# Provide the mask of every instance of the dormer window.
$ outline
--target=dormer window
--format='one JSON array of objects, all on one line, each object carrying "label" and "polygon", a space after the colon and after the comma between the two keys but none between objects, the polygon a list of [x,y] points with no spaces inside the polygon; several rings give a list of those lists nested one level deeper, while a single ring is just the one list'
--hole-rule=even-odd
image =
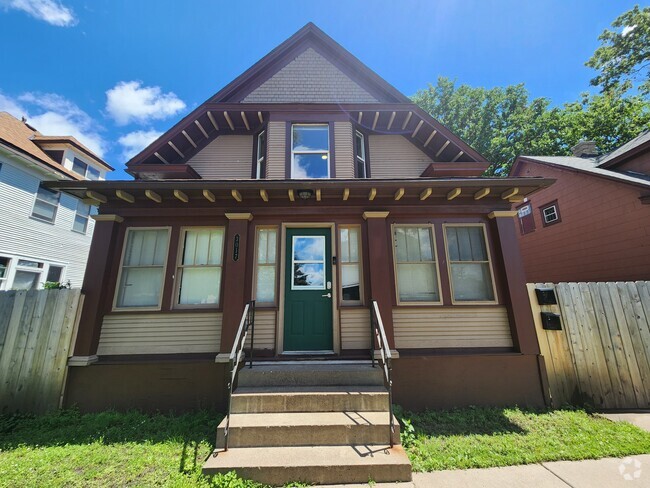
[{"label": "dormer window", "polygon": [[365,135],[359,131],[355,131],[355,156],[356,174],[357,178],[368,178],[367,161],[366,149],[365,142]]},{"label": "dormer window", "polygon": [[318,178],[330,178],[330,172],[329,124],[293,124],[291,137],[292,149],[292,155],[291,178],[295,179]]},{"label": "dormer window", "polygon": [[100,171],[77,158],[75,156],[73,163],[72,170],[76,173],[90,180],[98,180],[100,175]]}]

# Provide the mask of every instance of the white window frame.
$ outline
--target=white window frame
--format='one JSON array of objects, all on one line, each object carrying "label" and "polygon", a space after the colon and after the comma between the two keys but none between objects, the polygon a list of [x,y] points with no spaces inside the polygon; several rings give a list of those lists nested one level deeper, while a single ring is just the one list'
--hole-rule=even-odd
[{"label": "white window frame", "polygon": [[[396,302],[398,306],[439,306],[443,305],[443,293],[440,275],[440,265],[438,257],[436,237],[434,224],[428,223],[395,223],[391,225],[391,235],[393,255],[394,285],[395,288]],[[400,298],[398,274],[398,263],[397,256],[395,228],[407,228],[413,227],[418,228],[426,228],[430,230],[432,241],[432,256],[434,260],[438,291],[439,299],[436,301],[402,301]],[[427,261],[420,261],[420,263],[430,263]],[[418,263],[416,262],[406,262],[403,264],[410,263]]]},{"label": "white window frame", "polygon": [[[338,254],[339,258],[339,282],[340,302],[342,306],[354,306],[363,305],[365,301],[364,286],[363,261],[362,252],[362,227],[358,224],[342,224],[338,226],[338,242],[339,250]],[[345,300],[343,297],[342,271],[345,264],[356,264],[359,269],[359,300]],[[357,262],[351,262],[344,263],[342,259],[342,250],[343,246],[341,236],[341,231],[344,229],[351,229],[352,227],[358,230],[358,251]]]},{"label": "white window frame", "polygon": [[[61,193],[58,191],[52,190],[43,186],[43,182],[39,182],[39,186],[36,193],[34,202],[32,206],[32,211],[30,217],[38,221],[51,224],[55,224],[60,202]],[[54,213],[51,221],[50,220],[34,214],[34,210],[37,202],[40,202],[50,206],[54,206]],[[39,198],[39,192],[42,188],[45,190],[57,194],[57,201],[56,205]]]},{"label": "white window frame", "polygon": [[[559,213],[558,211],[557,204],[553,204],[542,207],[542,213],[545,225],[549,225],[557,223],[560,219]],[[547,210],[550,210],[553,209],[553,215],[556,217],[551,220],[548,219]]]},{"label": "white window frame", "polygon": [[[155,227],[128,227],[125,232],[123,242],[118,274],[114,292],[112,311],[117,312],[144,311],[161,311],[163,297],[165,290],[167,269],[168,263],[172,230],[171,226],[157,226]],[[137,307],[118,307],[117,304],[120,287],[121,279],[124,267],[123,265],[128,237],[131,232],[141,230],[167,230],[167,251],[164,262],[163,267],[160,296],[157,306]]]},{"label": "white window frame", "polygon": [[[172,307],[175,309],[193,309],[197,308],[208,309],[222,309],[223,305],[222,298],[223,298],[224,276],[224,263],[226,255],[226,230],[225,226],[188,226],[186,227],[181,227],[179,237],[176,264],[176,272],[174,276],[174,299]],[[218,295],[217,303],[195,304],[183,304],[179,303],[182,280],[182,276],[184,268],[221,268],[221,280]],[[223,238],[221,254],[221,265],[183,265],[183,257],[185,250],[185,238],[187,231],[198,230],[215,230],[220,229],[223,231]]]},{"label": "white window frame", "polygon": [[0,275],[0,290],[4,289],[2,285],[7,283],[10,272],[11,265],[12,261],[12,258],[7,256],[0,256],[0,259],[5,259],[6,261],[6,265],[4,271],[4,276]]},{"label": "white window frame", "polygon": [[[71,230],[79,234],[87,235],[92,205],[85,204],[82,199],[78,199],[72,226]],[[82,217],[86,219],[85,226],[83,231],[78,230],[74,228],[75,222],[77,217]],[[87,205],[88,209],[88,214],[84,215],[79,213],[79,204]]]},{"label": "white window frame", "polygon": [[[267,143],[268,139],[267,131],[268,130],[264,129],[257,134],[256,147],[256,179],[262,179],[263,175],[261,174],[262,166],[266,161],[267,157],[267,144],[260,144],[260,139],[264,136]],[[260,155],[260,148],[262,145],[264,148],[264,155]]]},{"label": "white window frame", "polygon": [[[255,235],[254,260],[253,292],[256,302],[256,307],[276,307],[278,302],[278,284],[279,272],[280,240],[279,227],[276,225],[261,225],[256,227]],[[262,302],[257,299],[257,290],[258,268],[261,267],[275,267],[274,300],[273,302]],[[259,236],[261,230],[274,230],[276,233],[276,250],[275,261],[273,264],[263,263],[262,264],[258,263],[258,256]]]},{"label": "white window frame", "polygon": [[[355,159],[356,167],[355,169],[359,167],[359,162],[363,163],[362,164],[363,170],[363,175],[357,174],[357,178],[368,178],[367,158],[365,141],[366,143],[366,137],[364,133],[358,130],[355,130],[354,138],[355,155]],[[356,149],[357,136],[361,138],[361,147],[363,153],[361,157]]]},{"label": "white window frame", "polygon": [[[490,243],[488,237],[485,223],[447,223],[442,225],[445,250],[445,255],[447,263],[447,271],[449,280],[451,299],[453,305],[475,305],[498,304],[498,297],[493,266],[493,262],[490,249]],[[478,227],[482,228],[489,268],[494,300],[466,301],[461,301],[455,300],[453,277],[451,268],[452,264],[463,263],[486,263],[486,261],[456,261],[452,262],[450,258],[446,229],[452,227]]]},{"label": "white window frame", "polygon": [[[327,178],[312,178],[315,179],[329,179],[331,176],[331,157],[330,136],[331,138],[330,129],[330,124],[326,122],[324,123],[293,123],[290,125],[291,135],[290,140],[291,138],[291,179],[294,179],[295,167],[295,155],[306,154],[327,154]],[[327,151],[320,150],[298,151],[294,151],[294,141],[293,139],[294,127],[304,127],[306,126],[317,126],[326,127],[328,132],[327,143],[328,146]]]},{"label": "white window frame", "polygon": [[65,283],[65,280],[66,266],[61,264],[53,263],[48,263],[47,272],[46,274],[45,272],[45,280],[42,282],[44,283],[48,282],[47,278],[48,278],[50,271],[51,267],[56,267],[61,268],[61,273],[58,281],[53,283]]}]

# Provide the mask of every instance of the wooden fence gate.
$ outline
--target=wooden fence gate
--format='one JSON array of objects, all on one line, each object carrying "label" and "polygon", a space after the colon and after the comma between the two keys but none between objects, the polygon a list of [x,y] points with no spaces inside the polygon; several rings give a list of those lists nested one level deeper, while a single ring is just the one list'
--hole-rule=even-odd
[{"label": "wooden fence gate", "polygon": [[62,289],[56,290],[9,291],[0,292],[0,412],[12,412],[16,411],[40,413],[60,407],[65,381],[69,352],[75,336],[79,309],[81,308],[82,296],[79,289]]},{"label": "wooden fence gate", "polygon": [[[586,402],[603,409],[650,408],[650,281],[633,282],[529,284],[528,289],[540,348],[545,360],[553,406],[558,407],[564,404],[580,404]],[[535,288],[553,288],[557,299],[558,305],[538,305]],[[550,312],[560,314],[562,330],[545,330],[542,325],[541,312]]]}]

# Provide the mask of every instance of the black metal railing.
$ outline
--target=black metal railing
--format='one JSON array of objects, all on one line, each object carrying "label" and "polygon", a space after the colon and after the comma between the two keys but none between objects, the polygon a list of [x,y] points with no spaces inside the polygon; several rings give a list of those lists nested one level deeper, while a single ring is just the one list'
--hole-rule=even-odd
[{"label": "black metal railing", "polygon": [[375,367],[376,357],[375,359],[376,344],[378,345],[380,354],[379,358],[384,375],[384,382],[389,394],[389,440],[391,449],[394,445],[394,438],[395,430],[392,397],[392,381],[391,377],[392,369],[392,356],[385,332],[378,305],[376,300],[371,300],[370,314],[371,318],[371,346],[370,350],[373,369]]},{"label": "black metal railing", "polygon": [[228,443],[232,393],[235,383],[236,376],[239,370],[240,362],[245,366],[246,358],[244,350],[249,329],[251,333],[251,338],[248,357],[249,361],[249,367],[252,368],[253,364],[254,328],[255,306],[254,300],[247,303],[244,309],[240,322],[236,337],[229,357],[230,375],[228,385],[228,398],[226,420],[226,424],[224,432],[224,450],[228,450]]}]

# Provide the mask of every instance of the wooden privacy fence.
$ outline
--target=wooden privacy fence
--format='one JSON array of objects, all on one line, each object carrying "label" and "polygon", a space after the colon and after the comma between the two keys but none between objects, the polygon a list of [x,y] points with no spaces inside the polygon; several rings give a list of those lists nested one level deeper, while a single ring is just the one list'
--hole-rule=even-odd
[{"label": "wooden privacy fence", "polygon": [[[587,401],[599,409],[650,408],[650,281],[633,282],[529,284],[528,289],[540,348],[545,360],[553,406],[558,407],[564,404],[579,404]],[[547,330],[542,327],[541,312],[552,312],[560,315],[562,330]],[[539,305],[535,292],[535,288],[549,288],[554,289],[558,305]]]},{"label": "wooden privacy fence", "polygon": [[59,408],[61,403],[67,368],[67,361],[76,330],[77,319],[82,300],[82,296],[79,289],[64,289],[58,290],[7,291],[0,293],[0,412],[9,412],[20,411],[37,413]]}]

